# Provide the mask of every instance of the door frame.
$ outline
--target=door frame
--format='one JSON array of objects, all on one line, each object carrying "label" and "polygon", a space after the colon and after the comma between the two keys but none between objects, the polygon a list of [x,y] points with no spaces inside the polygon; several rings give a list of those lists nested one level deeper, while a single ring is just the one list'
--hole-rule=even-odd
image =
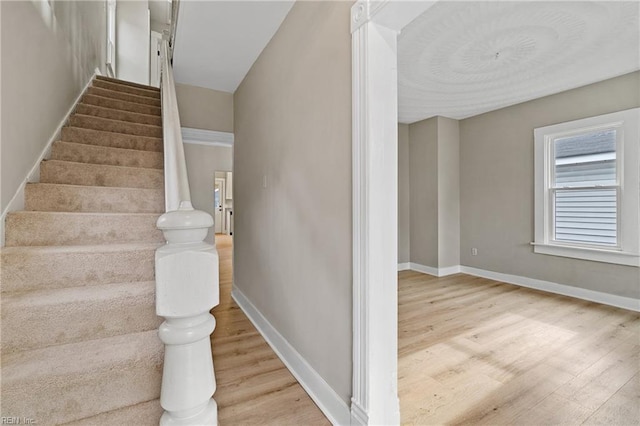
[{"label": "door frame", "polygon": [[351,9],[352,57],[352,133],[353,279],[353,371],[351,413],[351,425],[386,424],[400,424],[400,414],[397,387],[397,193],[397,127],[398,119],[397,96],[397,35],[402,29],[436,2],[430,1],[358,0]]},{"label": "door frame", "polygon": [[221,214],[221,229],[220,233],[224,234],[226,230],[225,221],[225,204],[226,178],[214,178],[214,234],[216,234],[215,223],[216,208],[215,203],[215,185],[220,184],[220,195],[221,209],[222,207]]}]

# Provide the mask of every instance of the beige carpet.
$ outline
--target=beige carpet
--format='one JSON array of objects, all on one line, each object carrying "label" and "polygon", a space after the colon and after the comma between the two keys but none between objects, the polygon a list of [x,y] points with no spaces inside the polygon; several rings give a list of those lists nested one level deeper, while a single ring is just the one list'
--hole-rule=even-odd
[{"label": "beige carpet", "polygon": [[163,348],[156,331],[161,321],[155,314],[154,251],[164,240],[154,224],[164,208],[162,138],[160,95],[158,89],[98,76],[84,95],[62,132],[61,140],[53,143],[51,158],[41,163],[40,182],[28,184],[25,191],[25,211],[10,213],[6,220],[6,247],[1,250],[0,288],[2,292],[1,416],[31,419],[39,425],[69,423],[91,425],[157,425],[162,411],[159,402]]}]

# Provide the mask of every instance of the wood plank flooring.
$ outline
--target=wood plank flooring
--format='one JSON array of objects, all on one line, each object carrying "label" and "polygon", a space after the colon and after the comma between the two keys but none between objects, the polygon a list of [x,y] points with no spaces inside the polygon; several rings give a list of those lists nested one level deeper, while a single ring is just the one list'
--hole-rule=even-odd
[{"label": "wood plank flooring", "polygon": [[399,389],[402,423],[408,425],[459,424],[518,425],[640,425],[640,317],[638,313],[460,274],[439,278],[410,271],[399,273]]},{"label": "wood plank flooring", "polygon": [[216,317],[217,325],[212,337],[212,346],[217,387],[214,397],[218,404],[219,412],[219,425],[330,425],[327,419],[272,350],[231,297],[232,275],[232,238],[225,235],[216,235],[216,243],[220,260],[220,305],[213,309],[212,314]]},{"label": "wood plank flooring", "polygon": [[[633,312],[561,296],[536,291],[461,274],[442,278],[407,271],[399,273],[399,389],[402,423],[408,425],[464,424],[513,425],[640,425],[640,315]],[[218,388],[214,396],[219,406],[219,425],[329,425],[328,421],[231,298],[232,270],[232,238],[218,234],[216,238],[220,261],[220,305],[212,311],[218,322],[212,342]]]}]

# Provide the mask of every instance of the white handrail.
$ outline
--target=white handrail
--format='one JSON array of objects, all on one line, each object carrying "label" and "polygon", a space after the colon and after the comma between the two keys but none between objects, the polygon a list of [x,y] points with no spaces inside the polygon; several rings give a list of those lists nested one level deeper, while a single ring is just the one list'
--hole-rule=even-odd
[{"label": "white handrail", "polygon": [[183,145],[182,141],[180,120],[177,107],[177,99],[170,56],[169,40],[163,40],[161,52],[162,58],[161,84],[162,102],[162,113],[164,148],[165,198],[165,211],[169,212],[180,208],[181,203],[187,203],[191,208],[191,199]]},{"label": "white handrail", "polygon": [[165,345],[165,351],[160,402],[164,410],[159,425],[217,425],[217,405],[213,397],[216,387],[210,339],[215,326],[215,318],[209,313],[219,302],[218,255],[215,246],[203,242],[214,220],[208,213],[193,209],[191,201],[171,60],[169,41],[163,39],[162,46],[161,94],[164,148],[165,200],[166,212],[157,220],[157,227],[162,230],[167,243],[156,251],[155,265],[156,285],[156,314],[166,319],[159,329],[159,337]]}]

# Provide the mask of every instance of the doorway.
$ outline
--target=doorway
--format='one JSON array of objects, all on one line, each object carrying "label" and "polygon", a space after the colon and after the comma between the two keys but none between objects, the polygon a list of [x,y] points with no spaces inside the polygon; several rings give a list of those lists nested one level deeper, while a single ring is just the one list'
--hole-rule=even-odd
[{"label": "doorway", "polygon": [[233,173],[230,171],[216,171],[214,174],[214,230],[216,234],[220,234],[233,235]]}]

